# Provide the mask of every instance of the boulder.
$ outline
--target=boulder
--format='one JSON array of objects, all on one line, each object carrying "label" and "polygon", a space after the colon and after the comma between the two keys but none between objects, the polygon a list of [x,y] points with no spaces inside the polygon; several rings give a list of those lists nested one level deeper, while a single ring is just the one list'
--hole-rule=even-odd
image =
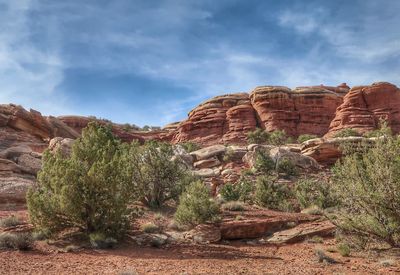
[{"label": "boulder", "polygon": [[215,177],[219,175],[215,169],[205,168],[203,169],[192,171],[193,175],[203,178],[206,178]]},{"label": "boulder", "polygon": [[30,153],[32,154],[24,154],[18,157],[17,162],[20,167],[22,167],[23,171],[29,174],[33,175],[37,175],[37,174],[40,170],[42,166],[42,162],[40,156],[38,156],[34,154]]},{"label": "boulder", "polygon": [[220,165],[221,163],[218,159],[217,157],[211,157],[213,158],[198,161],[193,164],[194,167],[198,169],[209,168],[215,167]]},{"label": "boulder", "polygon": [[317,170],[320,168],[318,162],[314,159],[312,157],[293,152],[290,151],[286,149],[278,147],[275,147],[269,151],[270,156],[275,162],[279,162],[282,159],[286,159],[290,160],[293,164],[300,168],[305,169],[312,169]]},{"label": "boulder", "polygon": [[66,156],[70,155],[74,141],[73,139],[67,138],[56,137],[56,138],[51,139],[49,143],[49,150],[54,153],[55,153],[60,150],[61,153],[65,156]]},{"label": "boulder", "polygon": [[301,224],[293,228],[281,231],[274,233],[272,237],[267,240],[267,242],[272,243],[292,243],[302,241],[305,239],[317,236],[325,237],[333,234],[336,228],[330,221],[318,221],[314,222]]},{"label": "boulder", "polygon": [[218,226],[211,224],[201,224],[199,225],[198,225],[193,229],[185,233],[185,239],[188,239],[198,243],[213,243],[217,242],[221,240],[221,232]]},{"label": "boulder", "polygon": [[194,151],[190,153],[196,160],[197,161],[208,159],[212,157],[221,155],[225,153],[226,149],[227,148],[223,145],[215,145],[207,147],[206,147],[196,151]]}]

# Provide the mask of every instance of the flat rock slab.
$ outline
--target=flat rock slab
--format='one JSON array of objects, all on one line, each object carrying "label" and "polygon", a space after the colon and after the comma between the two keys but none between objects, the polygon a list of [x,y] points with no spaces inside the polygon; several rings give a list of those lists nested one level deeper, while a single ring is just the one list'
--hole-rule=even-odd
[{"label": "flat rock slab", "polygon": [[327,236],[333,234],[335,227],[330,221],[318,221],[314,222],[301,224],[293,228],[286,230],[277,232],[270,238],[268,240],[269,243],[291,243],[298,242],[310,237],[317,236],[322,236],[320,237]]},{"label": "flat rock slab", "polygon": [[193,156],[194,156],[197,161],[211,158],[212,157],[225,153],[226,149],[227,148],[223,145],[214,145],[189,153]]},{"label": "flat rock slab", "polygon": [[263,218],[259,218],[249,219],[238,221],[234,220],[230,221],[225,221],[220,224],[221,234],[221,238],[226,240],[233,239],[249,239],[261,237],[288,228],[288,223],[294,222],[299,223],[314,221],[319,217],[309,215],[297,214],[286,214],[282,213],[275,216]]}]

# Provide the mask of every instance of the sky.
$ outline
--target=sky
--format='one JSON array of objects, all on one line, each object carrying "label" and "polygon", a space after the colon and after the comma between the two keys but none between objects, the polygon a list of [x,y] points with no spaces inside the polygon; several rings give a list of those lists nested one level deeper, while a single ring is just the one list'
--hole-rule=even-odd
[{"label": "sky", "polygon": [[38,110],[46,115],[92,115],[121,123],[160,126],[187,118],[188,112],[201,102],[213,96],[235,92],[248,92],[259,85],[281,85],[291,87],[322,84],[336,86],[345,81],[349,86],[370,84],[379,81],[388,81],[400,86],[400,0],[159,0],[0,0],[0,104],[13,103]]}]

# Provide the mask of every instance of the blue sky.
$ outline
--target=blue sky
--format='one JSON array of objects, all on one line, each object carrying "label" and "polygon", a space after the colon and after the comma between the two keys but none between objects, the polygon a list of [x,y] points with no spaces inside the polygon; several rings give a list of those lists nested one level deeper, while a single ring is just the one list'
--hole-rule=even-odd
[{"label": "blue sky", "polygon": [[184,119],[189,111],[199,103],[212,96],[232,92],[249,91],[257,85],[283,85],[291,87],[322,84],[335,85],[346,82],[351,86],[386,80],[400,86],[400,0],[394,0],[229,0],[144,0],[140,1],[130,0],[0,0],[0,103],[15,103],[38,110],[45,114],[61,115],[66,114],[93,115],[122,123],[161,125]]}]

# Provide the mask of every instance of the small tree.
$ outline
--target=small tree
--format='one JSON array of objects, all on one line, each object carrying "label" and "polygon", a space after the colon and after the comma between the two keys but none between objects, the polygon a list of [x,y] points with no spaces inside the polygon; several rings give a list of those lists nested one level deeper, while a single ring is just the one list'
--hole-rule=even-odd
[{"label": "small tree", "polygon": [[269,136],[268,140],[269,144],[276,145],[276,146],[283,145],[292,140],[289,138],[284,130],[276,130],[269,134]]},{"label": "small tree", "polygon": [[274,160],[270,157],[269,153],[265,151],[258,151],[256,154],[256,156],[254,168],[255,168],[257,172],[259,172],[263,174],[270,174],[274,173],[276,164]]},{"label": "small tree", "polygon": [[184,225],[194,225],[204,223],[208,221],[212,221],[218,218],[219,209],[217,204],[212,198],[208,189],[201,181],[196,181],[190,185],[187,189],[180,197],[179,204],[177,210],[175,214],[175,219],[179,224]]},{"label": "small tree", "polygon": [[219,192],[222,197],[225,201],[240,201],[247,202],[251,201],[252,194],[253,190],[254,189],[252,183],[245,176],[241,176],[239,180],[235,183],[234,184],[230,183],[225,184],[221,189]]},{"label": "small tree", "polygon": [[307,178],[302,178],[296,183],[295,188],[295,195],[302,208],[306,208],[315,205],[323,209],[335,206],[337,205],[337,201],[333,190],[331,184],[327,181],[323,180],[319,181],[315,179]]},{"label": "small tree", "polygon": [[269,136],[269,134],[264,130],[260,128],[257,128],[257,129],[247,134],[247,140],[249,144],[263,144],[267,143]]},{"label": "small tree", "polygon": [[154,208],[160,208],[167,200],[177,200],[185,188],[193,179],[186,167],[178,160],[172,160],[173,154],[173,148],[169,143],[157,142],[151,141],[140,147],[137,143],[133,143],[130,148],[130,160],[133,169],[132,180],[132,187],[137,193],[137,197],[148,206]]},{"label": "small tree", "polygon": [[355,130],[351,128],[346,128],[344,129],[343,129],[338,132],[334,135],[335,138],[342,137],[347,137],[360,136],[360,134]]},{"label": "small tree", "polygon": [[332,218],[333,222],[339,226],[345,234],[361,239],[364,243],[374,241],[383,242],[395,247],[400,247],[400,144],[400,138],[396,137],[387,136],[377,139],[374,145],[363,143],[351,154],[343,158],[334,168],[333,186],[336,192],[341,210]]},{"label": "small tree", "polygon": [[121,237],[129,225],[129,211],[127,206],[131,194],[128,188],[131,171],[126,148],[113,136],[110,128],[101,126],[92,121],[82,133],[82,137],[76,140],[73,146],[71,156],[63,157],[61,153],[51,154],[48,150],[44,153],[42,170],[38,176],[38,185],[28,191],[27,201],[30,218],[33,224],[40,229],[54,232],[68,228],[79,228],[87,233],[100,232],[109,236]]},{"label": "small tree", "polygon": [[292,197],[291,191],[286,184],[282,184],[277,182],[277,178],[273,176],[262,176],[257,178],[255,194],[255,200],[256,204],[271,209],[279,210],[284,211],[289,211],[293,209],[293,207],[290,201]]}]

